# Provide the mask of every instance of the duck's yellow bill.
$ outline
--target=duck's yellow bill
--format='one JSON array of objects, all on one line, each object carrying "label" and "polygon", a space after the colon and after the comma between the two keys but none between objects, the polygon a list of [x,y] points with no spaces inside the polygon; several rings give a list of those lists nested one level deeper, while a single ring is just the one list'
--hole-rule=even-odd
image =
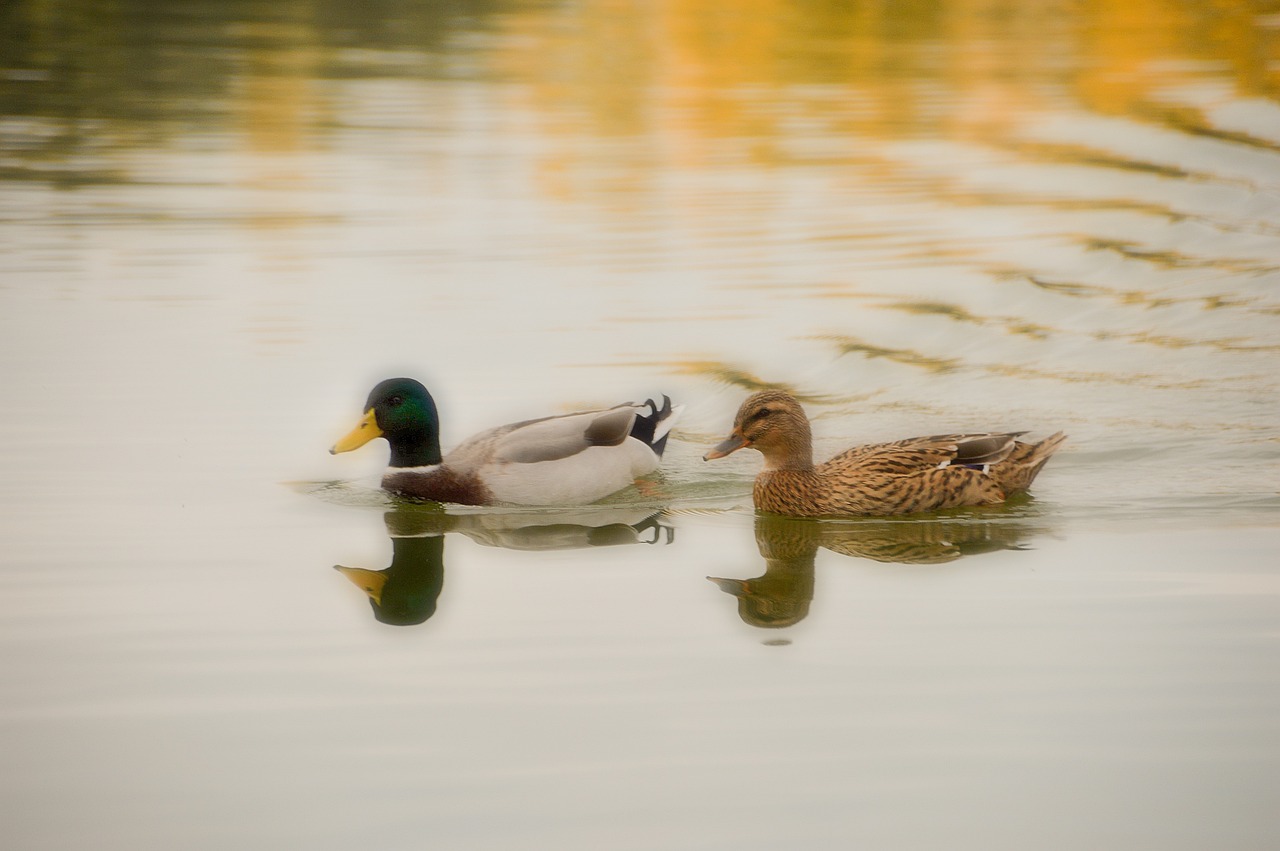
[{"label": "duck's yellow bill", "polygon": [[335,565],[335,568],[354,584],[363,590],[376,605],[380,605],[382,592],[386,582],[386,577],[385,573],[358,568]]},{"label": "duck's yellow bill", "polygon": [[336,454],[357,449],[372,440],[383,435],[382,430],[378,427],[374,409],[370,408],[357,426],[331,447],[330,454]]},{"label": "duck's yellow bill", "polygon": [[703,455],[704,460],[712,460],[724,457],[733,452],[746,446],[747,442],[741,435],[733,434]]}]

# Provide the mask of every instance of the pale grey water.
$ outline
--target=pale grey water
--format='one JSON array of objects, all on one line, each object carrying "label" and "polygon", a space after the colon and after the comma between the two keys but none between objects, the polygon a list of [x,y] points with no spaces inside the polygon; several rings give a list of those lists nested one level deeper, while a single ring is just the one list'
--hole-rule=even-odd
[{"label": "pale grey water", "polygon": [[[823,4],[456,3],[445,6],[234,3],[181,5],[17,2],[0,17],[0,524],[0,748],[5,762],[0,836],[10,848],[1068,848],[1263,848],[1280,842],[1275,804],[1280,758],[1280,378],[1280,16],[1254,4],[1051,4],[1031,10],[959,1],[932,9]],[[589,512],[440,512],[392,503],[375,490],[385,448],[329,457],[376,379],[403,372],[422,378],[441,402],[446,444],[496,422],[667,392],[688,406],[657,492],[623,494]],[[1066,430],[1072,437],[1025,502],[938,518],[831,524],[754,523],[748,490],[758,459],[698,460],[760,383],[785,384],[806,399],[824,455],[852,442],[956,429]],[[381,572],[382,617],[333,564]]]}]

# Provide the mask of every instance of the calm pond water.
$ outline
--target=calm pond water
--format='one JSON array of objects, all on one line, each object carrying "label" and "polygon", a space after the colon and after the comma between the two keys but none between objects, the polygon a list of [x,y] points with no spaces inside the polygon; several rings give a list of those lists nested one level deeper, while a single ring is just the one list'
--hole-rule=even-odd
[{"label": "calm pond water", "polygon": [[[1280,176],[1280,7],[1265,2],[664,2],[116,2],[16,0],[0,9],[0,685],[4,846],[23,849],[680,848],[1262,848],[1280,845]],[[660,479],[596,507],[547,511],[460,511],[393,503],[376,489],[385,446],[329,457],[378,378],[417,375],[440,401],[446,445],[497,422],[668,393],[688,406]],[[784,385],[805,399],[823,456],[851,443],[958,429],[1066,430],[1071,439],[1025,501],[932,517],[818,524],[753,517],[748,490],[759,456],[700,461],[750,390]]]}]

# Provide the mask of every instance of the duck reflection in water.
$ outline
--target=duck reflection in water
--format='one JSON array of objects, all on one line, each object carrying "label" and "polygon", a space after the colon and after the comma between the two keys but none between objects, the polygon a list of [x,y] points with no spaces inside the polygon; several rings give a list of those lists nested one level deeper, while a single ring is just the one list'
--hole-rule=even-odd
[{"label": "duck reflection in water", "polygon": [[386,513],[383,518],[393,546],[392,563],[381,571],[337,565],[333,567],[368,595],[375,619],[388,625],[409,626],[423,623],[435,613],[444,582],[444,543],[447,532],[463,533],[482,545],[521,550],[549,550],[612,546],[638,543],[669,544],[674,541],[674,528],[662,522],[663,512],[647,508],[596,508],[576,511],[449,514],[438,506],[405,506]]},{"label": "duck reflection in water", "polygon": [[968,556],[997,551],[1022,549],[1021,542],[1039,531],[1024,521],[1005,517],[995,521],[979,517],[845,520],[836,521],[794,518],[759,513],[754,521],[757,546],[766,564],[765,574],[749,579],[706,577],[721,589],[737,598],[740,618],[751,626],[776,629],[794,626],[808,615],[815,588],[815,559],[820,547],[843,555],[887,563],[918,564],[942,564]]},{"label": "duck reflection in water", "polygon": [[391,565],[381,571],[335,565],[336,569],[367,594],[375,617],[381,623],[398,626],[408,626],[423,623],[435,613],[438,598],[443,588],[444,572],[443,552],[444,534],[436,534],[419,537],[404,537],[391,533],[393,552]]}]

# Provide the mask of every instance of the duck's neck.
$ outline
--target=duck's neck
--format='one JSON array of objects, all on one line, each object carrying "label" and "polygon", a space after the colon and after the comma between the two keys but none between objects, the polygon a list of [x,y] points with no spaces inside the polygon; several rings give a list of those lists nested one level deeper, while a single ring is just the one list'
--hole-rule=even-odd
[{"label": "duck's neck", "polygon": [[784,471],[809,472],[814,469],[811,436],[806,423],[803,429],[798,428],[792,433],[787,435],[785,439],[763,447],[758,447],[764,456],[765,464],[764,469],[768,471]]},{"label": "duck's neck", "polygon": [[429,428],[407,434],[397,434],[393,439],[389,438],[391,454],[388,466],[392,468],[421,467],[441,464],[442,459],[438,434]]}]

